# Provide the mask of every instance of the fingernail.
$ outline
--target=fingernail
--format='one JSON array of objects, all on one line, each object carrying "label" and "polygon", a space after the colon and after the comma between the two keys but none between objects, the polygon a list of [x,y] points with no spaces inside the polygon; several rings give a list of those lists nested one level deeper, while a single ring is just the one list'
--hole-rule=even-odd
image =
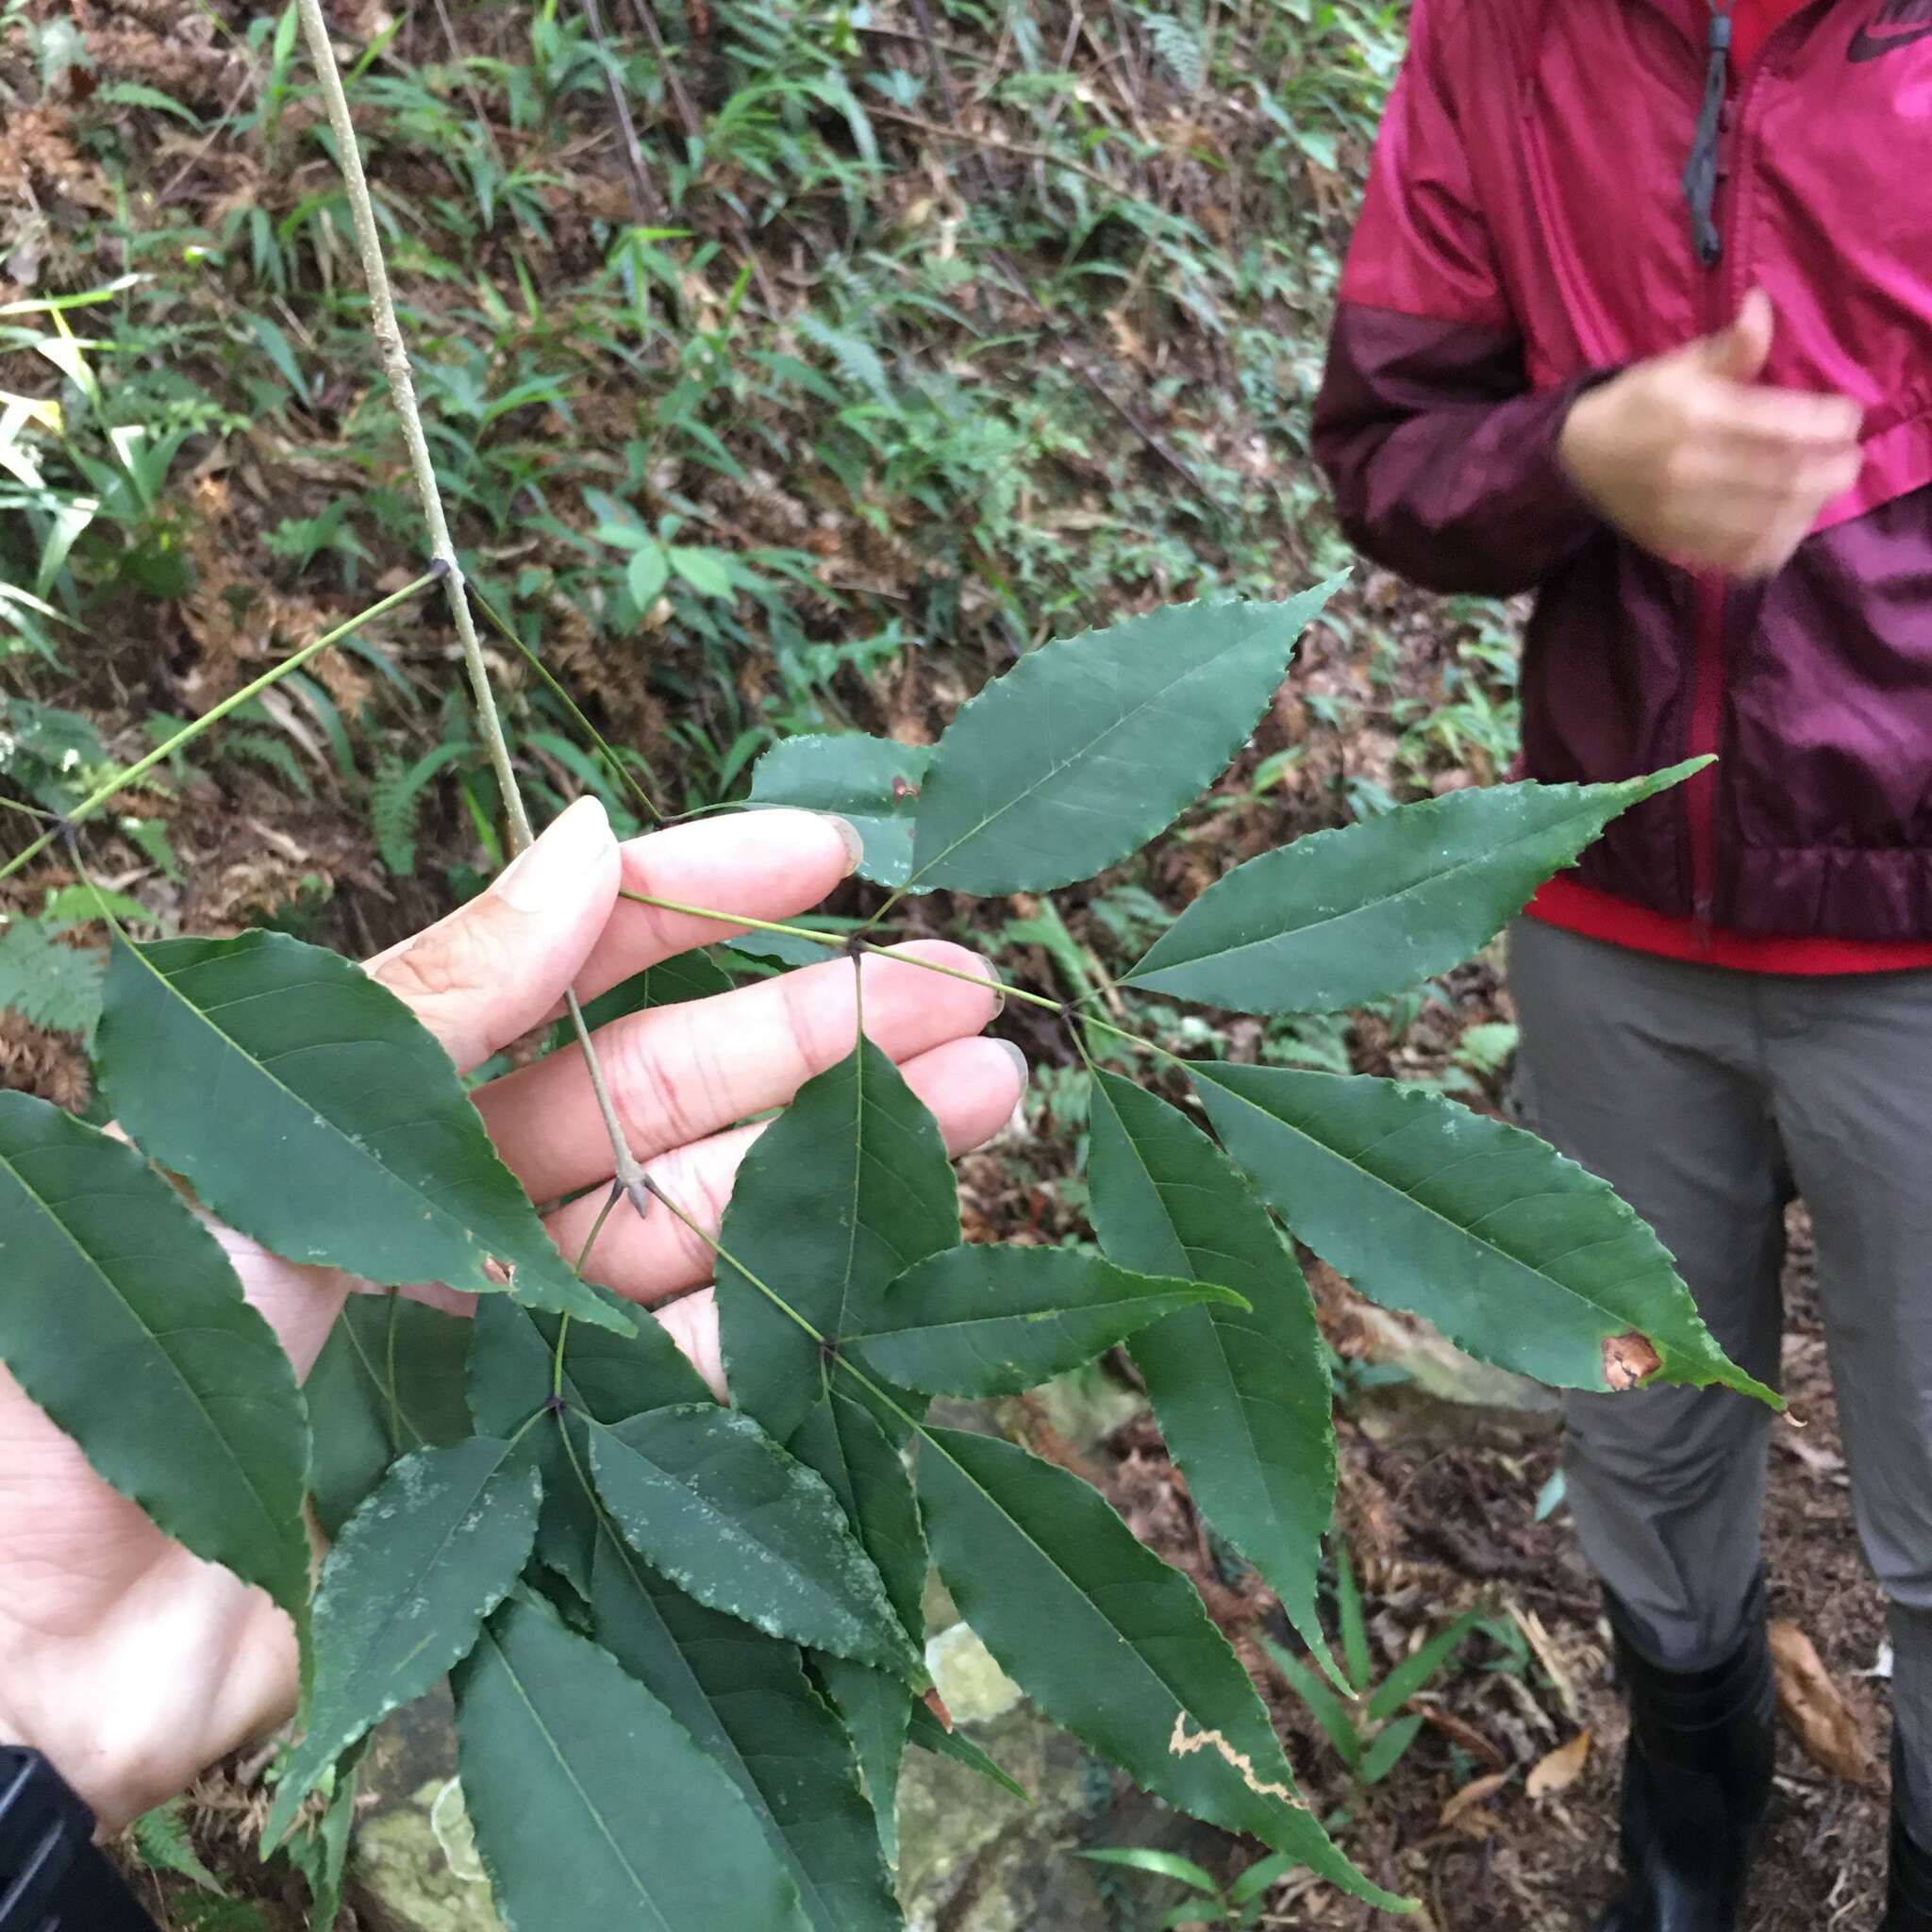
[{"label": "fingernail", "polygon": [[991,1043],[999,1048],[1011,1061],[1018,1074],[1023,1091],[1030,1077],[1030,1068],[1024,1053],[1013,1041],[1004,1039],[993,1039]]},{"label": "fingernail", "polygon": [[830,813],[820,813],[821,817],[835,830],[846,851],[847,860],[843,876],[848,876],[857,870],[864,856],[864,841],[858,828],[845,817]]},{"label": "fingernail", "polygon": [[497,877],[491,890],[517,913],[536,913],[551,908],[569,882],[576,879],[606,853],[613,839],[603,803],[589,793],[573,804]]}]

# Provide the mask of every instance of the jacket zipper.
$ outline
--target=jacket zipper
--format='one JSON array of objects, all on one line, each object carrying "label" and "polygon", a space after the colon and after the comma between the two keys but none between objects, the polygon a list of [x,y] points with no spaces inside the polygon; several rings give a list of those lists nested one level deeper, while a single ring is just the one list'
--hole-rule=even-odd
[{"label": "jacket zipper", "polygon": [[[1749,104],[1770,50],[1813,7],[1802,5],[1778,24],[1741,77],[1734,75],[1728,126],[1721,132],[1719,198],[1715,217],[1724,247],[1707,279],[1707,333],[1715,333],[1734,319],[1743,294],[1731,243],[1742,171],[1738,166]],[[1717,756],[1721,748],[1726,675],[1725,648],[1730,590],[1724,574],[1710,571],[1693,576],[1693,671],[1687,757]],[[1707,937],[1713,925],[1716,828],[1719,768],[1712,764],[1692,776],[1685,786],[1693,920]]]},{"label": "jacket zipper", "polygon": [[[1725,689],[1725,635],[1729,598],[1728,580],[1722,572],[1699,572],[1692,581],[1693,670],[1687,756],[1715,757],[1721,748]],[[1723,249],[1707,278],[1707,333],[1717,333],[1733,319],[1743,293],[1736,285],[1733,238],[1739,186],[1738,159],[1748,101],[1765,54],[1761,48],[1740,86],[1734,75],[1727,126],[1721,125],[1719,200],[1715,214]],[[1718,766],[1712,765],[1694,774],[1685,788],[1693,922],[1707,938],[1713,924]]]}]

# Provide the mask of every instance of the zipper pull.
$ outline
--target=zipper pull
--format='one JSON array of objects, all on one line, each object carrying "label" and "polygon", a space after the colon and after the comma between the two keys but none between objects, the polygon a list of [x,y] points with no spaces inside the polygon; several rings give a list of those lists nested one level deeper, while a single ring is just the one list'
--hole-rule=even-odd
[{"label": "zipper pull", "polygon": [[1723,257],[1723,242],[1712,214],[1719,176],[1720,126],[1727,92],[1733,22],[1728,8],[1712,0],[1707,36],[1707,59],[1704,97],[1692,147],[1680,182],[1689,204],[1693,246],[1701,265],[1713,268]]}]

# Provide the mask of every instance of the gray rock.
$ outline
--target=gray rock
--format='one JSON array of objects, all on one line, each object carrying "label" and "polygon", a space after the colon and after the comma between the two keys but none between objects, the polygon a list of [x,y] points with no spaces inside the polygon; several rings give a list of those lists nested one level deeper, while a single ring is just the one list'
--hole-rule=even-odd
[{"label": "gray rock", "polygon": [[456,1777],[456,1742],[453,1709],[444,1690],[399,1713],[379,1730],[365,1769],[362,1789],[375,1802],[357,1821],[349,1869],[351,1885],[375,1901],[398,1932],[504,1932],[476,1853]]},{"label": "gray rock", "polygon": [[960,1764],[919,1750],[908,1751],[900,1787],[900,1895],[912,1932],[1109,1932],[1095,1867],[1074,1857],[1092,1788],[1085,1748],[1022,1701],[992,1721],[960,1727],[1035,1796],[1027,1807]]},{"label": "gray rock", "polygon": [[941,1695],[956,1724],[977,1724],[998,1719],[1021,1700],[1021,1691],[996,1662],[969,1625],[957,1622],[927,1641],[924,1658]]}]

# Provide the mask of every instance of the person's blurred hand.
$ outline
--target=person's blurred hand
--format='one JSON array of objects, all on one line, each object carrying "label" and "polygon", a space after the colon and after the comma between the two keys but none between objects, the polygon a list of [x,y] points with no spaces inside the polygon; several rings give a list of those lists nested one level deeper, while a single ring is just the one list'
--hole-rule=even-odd
[{"label": "person's blurred hand", "polygon": [[1605,518],[1643,548],[1675,564],[1748,577],[1770,575],[1784,565],[1825,505],[1853,487],[1860,472],[1859,408],[1847,398],[1759,386],[1774,330],[1772,306],[1762,291],[1752,291],[1730,328],[1674,352],[1640,362],[1582,395],[1571,408],[1559,437],[1558,458],[1575,486]]},{"label": "person's blurred hand", "polygon": [[[296,1652],[289,1620],[259,1592],[189,1555],[94,1474],[73,1441],[55,1428],[0,1368],[0,1740],[41,1748],[109,1829],[178,1790],[212,1760],[286,1718],[296,1701]],[[588,999],[647,966],[729,935],[731,927],[621,900],[619,887],[777,921],[811,907],[854,868],[858,837],[843,822],[793,810],[694,822],[619,847],[596,801],[575,805],[477,900],[369,964],[467,1070],[555,1015],[567,986]],[[673,1201],[715,1233],[742,1156],[759,1129],[733,1124],[789,1101],[802,1082],[843,1058],[856,1041],[853,964],[840,958],[699,1002],[641,1012],[602,1029],[599,1053],[633,1149]],[[989,1138],[1011,1114],[1024,1079],[1015,1049],[976,1036],[999,1008],[997,992],[874,955],[862,961],[867,1035],[897,1061],[957,1154]],[[476,1098],[500,1152],[538,1202],[595,1191],[549,1217],[551,1233],[575,1259],[615,1166],[580,1058],[571,1051],[494,1080]],[[289,1264],[228,1230],[216,1228],[247,1291],[305,1377],[349,1293],[366,1286],[338,1273]],[[669,1213],[616,1213],[608,1224],[586,1273],[641,1304],[656,1303],[710,1279],[711,1251]],[[684,1295],[662,1311],[666,1326],[715,1387],[722,1388],[715,1312],[708,1293]],[[930,942],[903,949],[991,980],[987,964],[960,947]]]}]

